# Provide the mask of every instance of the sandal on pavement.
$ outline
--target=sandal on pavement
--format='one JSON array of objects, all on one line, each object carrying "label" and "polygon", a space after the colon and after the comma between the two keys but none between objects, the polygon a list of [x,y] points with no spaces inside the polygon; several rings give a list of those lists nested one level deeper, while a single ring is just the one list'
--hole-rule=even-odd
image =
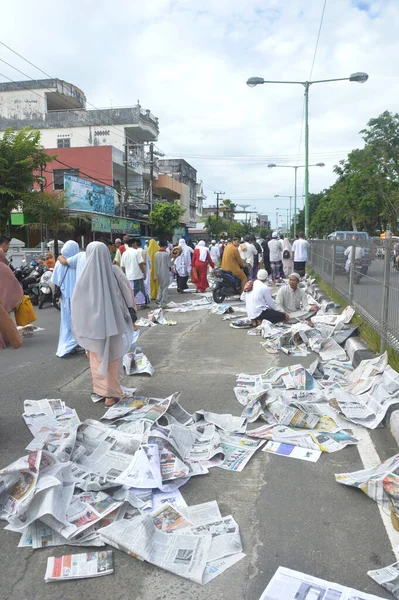
[{"label": "sandal on pavement", "polygon": [[105,399],[105,405],[106,407],[110,407],[114,406],[118,401],[119,403],[119,398],[115,398],[109,397]]}]

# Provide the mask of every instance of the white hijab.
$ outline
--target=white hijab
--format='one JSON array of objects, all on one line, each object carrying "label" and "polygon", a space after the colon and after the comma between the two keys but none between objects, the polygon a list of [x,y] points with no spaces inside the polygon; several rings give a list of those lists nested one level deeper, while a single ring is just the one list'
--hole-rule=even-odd
[{"label": "white hijab", "polygon": [[71,303],[71,329],[78,344],[87,350],[97,353],[101,362],[99,370],[99,375],[106,375],[109,363],[119,359],[129,350],[133,336],[132,322],[124,298],[122,286],[118,284],[111,262],[108,248],[102,242],[91,242],[87,247],[86,256],[87,260],[86,265],[75,286]]},{"label": "white hijab", "polygon": [[292,248],[291,243],[290,243],[288,238],[286,237],[285,237],[282,242],[283,247],[283,251],[286,250],[287,250],[291,253],[292,252]]},{"label": "white hijab", "polygon": [[200,256],[199,257],[201,262],[205,262],[207,258],[208,249],[206,248],[204,240],[201,240],[196,247],[199,251]]},{"label": "white hijab", "polygon": [[191,270],[191,253],[189,247],[188,247],[184,238],[179,240],[179,245],[182,250],[181,254],[176,258],[175,262],[176,270],[180,276],[185,276],[189,274]]},{"label": "white hijab", "polygon": [[[61,287],[61,291],[64,297],[71,298],[72,296],[76,280],[76,270],[63,265],[57,260],[52,276],[52,283]],[[65,259],[71,258],[79,252],[79,246],[77,242],[69,239],[62,247],[61,254]]]}]

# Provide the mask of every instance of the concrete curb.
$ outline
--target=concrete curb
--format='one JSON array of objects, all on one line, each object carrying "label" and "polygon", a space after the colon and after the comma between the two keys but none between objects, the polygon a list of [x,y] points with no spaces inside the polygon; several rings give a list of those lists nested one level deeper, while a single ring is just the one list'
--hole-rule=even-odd
[{"label": "concrete curb", "polygon": [[354,336],[349,338],[345,343],[344,348],[350,359],[354,368],[358,366],[362,360],[374,358],[375,354],[370,350],[366,343],[362,341],[359,337]]},{"label": "concrete curb", "polygon": [[[351,337],[346,342],[344,347],[355,369],[362,360],[374,358],[376,355],[370,349],[367,344],[357,337]],[[383,421],[384,426],[388,428],[399,447],[399,409],[394,405],[389,408]]]}]

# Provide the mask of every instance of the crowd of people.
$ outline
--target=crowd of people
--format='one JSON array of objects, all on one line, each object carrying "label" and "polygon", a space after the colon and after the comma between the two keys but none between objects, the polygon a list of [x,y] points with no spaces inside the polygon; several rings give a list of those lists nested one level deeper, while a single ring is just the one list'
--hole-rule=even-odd
[{"label": "crowd of people", "polygon": [[[194,244],[182,238],[175,247],[165,240],[152,239],[143,247],[140,239],[125,236],[114,241],[104,238],[91,242],[83,252],[76,241],[70,240],[65,243],[56,262],[50,252],[45,258],[54,270],[52,278],[60,293],[61,316],[57,356],[62,357],[85,351],[89,359],[93,385],[93,400],[104,399],[106,406],[112,406],[122,395],[119,379],[121,358],[131,347],[138,307],[149,307],[151,300],[161,307],[167,306],[169,285],[176,279],[177,293],[183,293],[188,287],[189,277],[198,292],[205,292],[209,286],[208,274],[218,267],[230,272],[240,280],[249,317],[257,324],[263,318],[275,323],[289,319],[289,311],[307,307],[306,296],[298,286],[300,275],[292,270],[296,264],[304,268],[307,242],[300,235],[292,247],[287,239],[280,240],[276,232],[270,240],[256,240],[254,236],[243,239],[212,241],[208,247],[204,240]],[[0,307],[7,315],[22,302],[23,290],[7,264],[8,238],[2,237],[0,241]],[[289,278],[289,285],[279,290],[275,304],[268,286],[269,274],[272,282],[279,282],[284,276]],[[0,334],[0,347],[5,347],[8,339]]]}]

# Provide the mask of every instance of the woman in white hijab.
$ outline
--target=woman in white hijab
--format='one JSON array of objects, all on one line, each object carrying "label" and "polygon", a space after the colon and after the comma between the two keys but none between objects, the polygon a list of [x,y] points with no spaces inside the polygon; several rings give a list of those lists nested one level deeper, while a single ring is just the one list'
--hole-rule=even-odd
[{"label": "woman in white hijab", "polygon": [[282,240],[283,252],[282,258],[284,275],[287,279],[293,272],[292,248],[292,247],[287,236]]},{"label": "woman in white hijab", "polygon": [[177,291],[181,294],[185,289],[189,289],[187,284],[189,276],[191,272],[191,252],[189,248],[186,243],[185,239],[179,239],[179,246],[181,249],[180,255],[175,259],[175,263],[177,284]]},{"label": "woman in white hijab", "polygon": [[[56,285],[60,287],[61,291],[60,303],[61,313],[59,339],[56,355],[59,357],[64,357],[78,352],[78,345],[71,331],[71,300],[76,281],[76,270],[64,265],[57,261],[52,277],[52,282]],[[66,259],[71,258],[79,253],[79,246],[76,241],[70,240],[62,246],[61,255]]]},{"label": "woman in white hijab", "polygon": [[205,241],[201,240],[196,247],[193,254],[192,265],[192,281],[196,286],[198,292],[204,293],[209,286],[207,278],[208,263],[212,269],[215,267],[214,263],[206,246]]},{"label": "woman in white hijab", "polygon": [[133,337],[133,326],[128,307],[134,307],[134,299],[128,282],[125,276],[117,266],[112,266],[108,248],[102,242],[92,242],[87,247],[86,256],[87,260],[85,268],[76,284],[72,299],[72,330],[78,343],[88,351],[94,394],[97,400],[104,397],[106,406],[112,406],[121,398],[122,392],[119,381],[120,358],[129,351]]}]

